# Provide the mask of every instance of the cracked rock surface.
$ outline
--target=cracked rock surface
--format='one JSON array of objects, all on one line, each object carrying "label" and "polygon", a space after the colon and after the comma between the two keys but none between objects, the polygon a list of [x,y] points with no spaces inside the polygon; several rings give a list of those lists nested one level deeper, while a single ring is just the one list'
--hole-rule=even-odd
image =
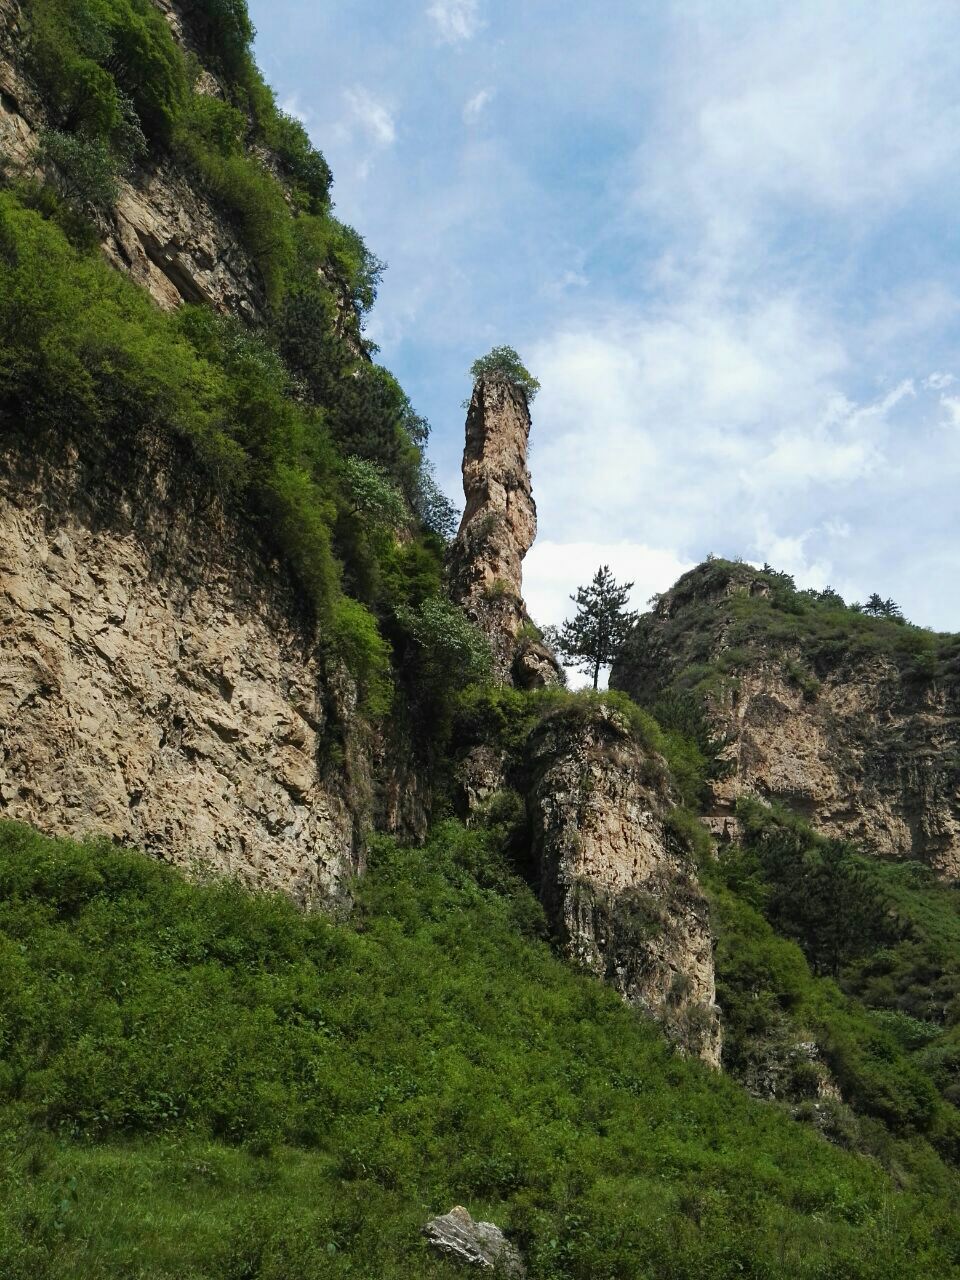
[{"label": "cracked rock surface", "polygon": [[238,874],[253,885],[288,890],[304,902],[334,899],[356,866],[354,818],[341,780],[325,776],[319,762],[331,691],[322,686],[312,644],[292,620],[296,614],[269,568],[256,562],[251,545],[235,545],[215,508],[192,509],[165,463],[150,474],[148,494],[82,484],[77,456],[49,471],[8,454],[0,466],[0,814],[60,835],[104,834],[181,866]]},{"label": "cracked rock surface", "polygon": [[431,1219],[423,1229],[423,1233],[432,1247],[442,1254],[461,1264],[520,1280],[525,1276],[525,1270],[519,1253],[495,1224],[474,1220],[464,1206],[455,1206],[448,1214]]}]

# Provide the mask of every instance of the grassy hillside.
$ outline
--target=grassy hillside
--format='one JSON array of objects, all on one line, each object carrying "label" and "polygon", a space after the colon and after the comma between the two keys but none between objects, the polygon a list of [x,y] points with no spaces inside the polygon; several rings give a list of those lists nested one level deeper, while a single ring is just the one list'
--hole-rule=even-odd
[{"label": "grassy hillside", "polygon": [[841,1091],[846,1107],[827,1106],[821,1119],[843,1140],[888,1160],[891,1134],[924,1135],[949,1162],[960,1160],[960,887],[939,883],[928,869],[917,863],[886,863],[864,856],[848,843],[820,838],[795,816],[745,799],[737,806],[744,832],[742,845],[723,850],[718,863],[704,868],[717,911],[719,1000],[724,1010],[726,1065],[749,1082],[763,1076],[778,1081],[784,1097],[803,1098],[816,1082],[805,1063],[790,1056],[795,1044],[813,1038]]},{"label": "grassy hillside", "polygon": [[733,1082],[672,1054],[658,1032],[605,989],[556,960],[543,940],[538,904],[500,858],[493,838],[446,824],[420,852],[379,844],[350,920],[337,924],[230,885],[195,885],[135,853],[48,839],[9,823],[0,828],[0,1180],[0,1272],[9,1277],[261,1278],[452,1276],[449,1265],[429,1258],[417,1231],[427,1216],[459,1202],[505,1226],[524,1250],[535,1278],[898,1277],[960,1275],[957,1180],[920,1141],[896,1139],[894,1177],[872,1159],[841,1150],[777,1107],[753,1101]]}]

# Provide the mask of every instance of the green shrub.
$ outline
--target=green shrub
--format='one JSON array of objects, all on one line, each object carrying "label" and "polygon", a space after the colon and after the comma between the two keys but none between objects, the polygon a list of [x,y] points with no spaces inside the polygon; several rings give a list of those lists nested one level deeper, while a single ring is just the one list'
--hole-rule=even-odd
[{"label": "green shrub", "polygon": [[251,74],[252,66],[249,50],[256,32],[248,14],[245,0],[189,0],[186,8],[192,33],[197,42],[202,60],[232,82],[242,81]]},{"label": "green shrub", "polygon": [[68,132],[80,132],[129,154],[131,127],[135,133],[141,127],[150,140],[162,146],[168,145],[188,92],[185,62],[164,19],[149,0],[33,0],[28,12],[27,58],[29,66],[58,125]]},{"label": "green shrub", "polygon": [[263,141],[276,154],[285,175],[291,182],[295,200],[299,208],[310,215],[323,215],[329,211],[332,177],[329,167],[322,154],[314,148],[302,124],[275,107],[261,126]]},{"label": "green shrub", "polygon": [[366,520],[395,529],[400,527],[409,521],[409,510],[401,493],[388,477],[383,468],[356,456],[349,456],[343,459],[340,468],[352,514],[363,516]]},{"label": "green shrub", "polygon": [[93,214],[111,209],[118,196],[118,161],[113,151],[104,141],[47,129],[40,136],[36,157],[39,164],[51,175],[53,185],[58,195],[78,212],[84,214]]},{"label": "green shrub", "polygon": [[484,379],[504,382],[522,392],[527,402],[531,404],[540,388],[540,382],[531,375],[525,367],[516,351],[508,346],[499,346],[493,348],[487,355],[474,361],[469,371],[475,382]]},{"label": "green shrub", "polygon": [[268,305],[278,307],[284,294],[286,275],[294,260],[294,241],[291,215],[278,182],[260,162],[245,150],[246,119],[241,112],[217,98],[194,94],[180,119],[175,136],[177,153],[192,171],[213,200],[237,226],[239,236],[263,278]]},{"label": "green shrub", "polygon": [[271,894],[250,894],[229,883],[188,884],[169,868],[109,845],[48,841],[14,824],[0,824],[0,1267],[14,1280],[93,1280],[131,1270],[155,1277],[382,1277],[441,1276],[449,1264],[430,1258],[419,1232],[426,1217],[457,1202],[504,1227],[521,1247],[531,1275],[556,1280],[636,1276],[899,1280],[954,1274],[960,1250],[957,1179],[915,1140],[892,1139],[893,1179],[874,1161],[837,1149],[777,1108],[754,1102],[730,1080],[672,1053],[655,1027],[593,978],[576,975],[538,939],[542,913],[489,834],[447,823],[419,851],[376,840],[351,919],[339,926]]},{"label": "green shrub", "polygon": [[348,597],[341,597],[334,606],[333,619],[333,642],[335,650],[358,681],[362,710],[373,719],[388,714],[392,699],[392,687],[390,677],[390,651],[378,628],[376,620],[362,604]]}]

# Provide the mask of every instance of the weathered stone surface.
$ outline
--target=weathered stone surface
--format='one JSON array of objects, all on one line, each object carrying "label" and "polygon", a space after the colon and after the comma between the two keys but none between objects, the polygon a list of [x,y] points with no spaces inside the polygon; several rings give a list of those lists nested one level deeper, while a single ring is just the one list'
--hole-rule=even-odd
[{"label": "weathered stone surface", "polygon": [[458,810],[468,823],[479,813],[484,805],[507,785],[504,753],[492,745],[483,743],[473,746],[456,762],[453,772],[457,790]]},{"label": "weathered stone surface", "polygon": [[230,227],[178,172],[162,163],[139,175],[134,182],[123,182],[118,200],[103,239],[104,254],[113,265],[128,272],[164,309],[173,309],[183,302],[204,303],[221,312],[254,321],[262,316],[265,301],[259,278]]},{"label": "weathered stone surface", "polygon": [[[708,712],[732,767],[728,776],[714,784],[710,825],[720,837],[737,835],[734,805],[741,794],[784,803],[826,835],[850,839],[878,856],[923,860],[945,877],[960,877],[960,705],[957,688],[908,681],[889,656],[879,653],[867,658],[842,654],[815,669],[799,646],[771,651],[760,642],[740,654],[735,673],[709,695]],[[656,697],[694,653],[723,654],[734,619],[729,602],[738,595],[766,594],[769,588],[744,564],[718,585],[697,570],[661,599],[611,673],[611,684],[644,702]]]},{"label": "weathered stone surface", "polygon": [[527,447],[531,423],[526,397],[521,390],[497,378],[480,378],[475,385],[466,420],[466,439],[463,460],[463,485],[466,502],[460,528],[450,555],[450,594],[491,641],[497,676],[527,689],[560,682],[557,660],[536,636],[522,598],[522,562],[536,535],[536,512],[527,460]]},{"label": "weathered stone surface", "polygon": [[720,1035],[708,910],[689,856],[667,823],[671,803],[664,762],[637,745],[619,714],[602,705],[588,712],[580,708],[548,717],[530,743],[534,780],[528,799],[535,853],[539,861],[544,906],[567,956],[611,982],[630,1001],[656,1017],[679,1046],[719,1066]]},{"label": "weathered stone surface", "polygon": [[284,584],[251,539],[238,533],[207,495],[192,494],[184,460],[159,455],[138,481],[120,484],[92,473],[71,450],[50,466],[14,450],[0,457],[0,813],[56,834],[104,833],[176,864],[238,874],[253,885],[289,890],[305,903],[336,898],[361,861],[357,806],[343,766],[332,772],[322,769],[324,739],[336,701]]},{"label": "weathered stone surface", "polygon": [[494,1224],[475,1220],[464,1206],[455,1206],[448,1214],[431,1219],[422,1230],[432,1248],[457,1262],[483,1270],[494,1271],[503,1276],[521,1280],[526,1273],[519,1253]]}]

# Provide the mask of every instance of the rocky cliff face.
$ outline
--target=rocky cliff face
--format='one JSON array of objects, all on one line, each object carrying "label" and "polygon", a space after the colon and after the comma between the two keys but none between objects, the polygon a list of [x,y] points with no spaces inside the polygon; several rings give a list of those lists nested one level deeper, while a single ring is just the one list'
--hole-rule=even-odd
[{"label": "rocky cliff face", "polygon": [[476,382],[468,411],[463,462],[464,513],[450,559],[451,595],[491,641],[497,676],[527,689],[559,682],[559,668],[552,654],[540,641],[522,599],[522,562],[536,535],[536,512],[526,451],[532,422],[524,393],[504,380],[486,377]]},{"label": "rocky cliff face", "polygon": [[361,827],[369,800],[362,747],[349,733],[350,683],[320,677],[315,638],[300,624],[288,590],[248,534],[234,526],[172,446],[138,441],[136,464],[111,453],[105,464],[70,448],[43,455],[8,440],[0,461],[0,813],[56,834],[102,833],[180,865],[238,874],[254,885],[289,890],[304,902],[335,899],[361,863]]},{"label": "rocky cliff face", "polygon": [[542,899],[566,955],[604,978],[632,1002],[659,1020],[675,1043],[717,1067],[720,1061],[720,1023],[715,1001],[714,968],[708,909],[689,856],[670,828],[669,815],[673,805],[666,782],[666,765],[634,741],[623,719],[603,704],[586,714],[579,708],[547,717],[529,745],[533,780],[528,799],[535,854],[539,863]]},{"label": "rocky cliff face", "polygon": [[[764,576],[746,566],[703,566],[686,577],[645,617],[610,681],[643,703],[652,704],[665,692],[701,678],[711,723],[724,744],[730,773],[713,784],[711,823],[718,834],[735,833],[734,805],[743,792],[786,804],[826,835],[852,839],[879,856],[921,860],[946,877],[960,877],[960,699],[955,683],[918,677],[897,648],[884,649],[879,631],[871,648],[859,648],[839,635],[825,639],[798,631],[788,612],[779,614]],[[773,631],[755,610],[758,603],[777,622]],[[868,620],[860,620],[861,635],[871,641]]]}]

